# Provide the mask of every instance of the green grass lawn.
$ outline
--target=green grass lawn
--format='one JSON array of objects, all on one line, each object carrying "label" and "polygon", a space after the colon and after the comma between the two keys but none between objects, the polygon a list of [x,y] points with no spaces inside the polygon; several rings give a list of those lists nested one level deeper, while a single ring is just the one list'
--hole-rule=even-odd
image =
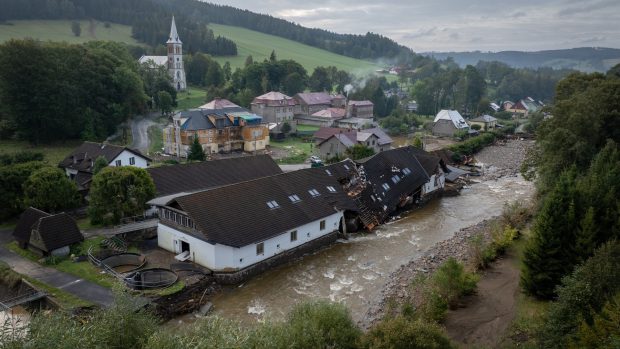
[{"label": "green grass lawn", "polygon": [[314,132],[319,130],[320,128],[319,126],[309,125],[297,125],[297,131],[302,132]]},{"label": "green grass lawn", "polygon": [[277,149],[288,152],[288,156],[277,160],[278,163],[283,164],[300,164],[305,162],[310,156],[314,154],[315,150],[314,143],[312,142],[306,142],[302,139],[297,137],[287,137],[285,140],[279,141],[272,140],[270,143],[270,148]]},{"label": "green grass lawn", "polygon": [[270,53],[274,50],[278,59],[291,59],[297,61],[305,67],[310,75],[316,66],[336,66],[336,67],[358,75],[364,75],[380,68],[380,66],[371,62],[352,58],[340,55],[324,50],[279,37],[258,32],[239,27],[215,24],[209,24],[209,27],[214,31],[215,35],[220,35],[232,40],[237,44],[238,52],[238,56],[220,57],[214,57],[222,65],[227,61],[229,61],[233,70],[237,67],[243,68],[247,55],[252,55],[254,61],[259,62],[269,58]]},{"label": "green grass lawn", "polygon": [[49,145],[44,145],[34,146],[25,141],[1,140],[0,143],[0,154],[11,154],[26,150],[44,153],[45,159],[50,165],[55,166],[61,161],[75,148],[83,142],[79,141],[69,141],[62,143],[56,143]]},{"label": "green grass lawn", "polygon": [[177,95],[177,110],[185,110],[198,107],[206,103],[206,90],[198,87],[194,87],[190,86],[186,91],[180,92]]},{"label": "green grass lawn", "polygon": [[130,36],[132,31],[130,26],[123,25],[112,23],[109,28],[105,28],[104,23],[97,21],[93,21],[93,29],[91,30],[91,22],[87,20],[83,20],[79,21],[81,25],[81,34],[78,38],[71,32],[71,25],[72,21],[68,20],[12,20],[0,25],[0,42],[4,42],[10,39],[15,39],[32,38],[44,41],[63,41],[71,43],[82,43],[94,40],[105,40],[122,42],[134,45],[142,45]]}]

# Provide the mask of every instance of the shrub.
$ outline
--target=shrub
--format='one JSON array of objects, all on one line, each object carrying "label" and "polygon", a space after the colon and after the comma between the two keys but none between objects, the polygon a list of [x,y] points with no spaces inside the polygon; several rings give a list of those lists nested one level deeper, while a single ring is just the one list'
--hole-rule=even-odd
[{"label": "shrub", "polygon": [[591,324],[583,320],[575,339],[570,344],[570,348],[620,348],[620,293],[617,293],[615,297],[608,302],[603,308],[601,312],[595,316]]},{"label": "shrub", "polygon": [[462,296],[470,294],[475,290],[478,279],[477,275],[465,271],[463,265],[455,259],[451,257],[438,268],[433,277],[432,282],[436,291],[441,298],[445,300],[450,307],[456,306],[459,298]]},{"label": "shrub", "polygon": [[302,303],[294,307],[287,317],[287,333],[289,337],[289,348],[354,348],[359,338],[361,333],[359,329],[353,321],[348,310],[345,305],[337,303],[330,303],[323,301]]},{"label": "shrub", "polygon": [[434,324],[420,321],[409,321],[405,318],[401,316],[395,318],[384,320],[372,329],[363,337],[362,344],[362,348],[377,349],[381,349],[385,348],[394,349],[416,348],[421,349],[431,348],[435,349],[452,348],[452,346],[442,331],[440,327]]}]

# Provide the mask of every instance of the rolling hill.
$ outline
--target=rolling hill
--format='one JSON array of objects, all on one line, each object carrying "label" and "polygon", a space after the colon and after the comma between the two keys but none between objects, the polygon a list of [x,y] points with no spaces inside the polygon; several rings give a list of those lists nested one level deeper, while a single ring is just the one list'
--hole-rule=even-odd
[{"label": "rolling hill", "polygon": [[556,69],[573,69],[585,72],[604,72],[620,62],[620,49],[608,48],[602,48],[584,47],[579,48],[530,52],[516,51],[486,52],[475,51],[471,52],[435,52],[423,53],[423,55],[432,56],[438,59],[445,59],[451,56],[460,66],[465,66],[469,64],[476,65],[478,61],[499,61],[518,68],[525,67],[531,68],[548,67]]},{"label": "rolling hill", "polygon": [[13,38],[17,39],[30,38],[46,41],[62,41],[72,43],[82,43],[93,40],[106,40],[122,42],[134,45],[142,45],[131,36],[132,31],[130,26],[115,24],[111,24],[109,28],[106,28],[103,22],[83,20],[79,21],[81,26],[81,34],[78,38],[71,32],[71,25],[72,21],[68,20],[12,20],[7,22],[0,24],[0,42],[4,42]]},{"label": "rolling hill", "polygon": [[310,74],[316,66],[335,66],[340,69],[359,75],[372,72],[380,67],[378,65],[368,61],[347,57],[314,47],[306,45],[290,40],[238,27],[225,25],[211,24],[208,26],[213,30],[214,34],[224,36],[232,40],[236,43],[238,50],[238,56],[218,57],[213,58],[223,65],[226,61],[230,62],[232,68],[243,66],[247,56],[252,55],[254,61],[261,61],[268,58],[274,49],[278,59],[291,59],[296,61],[303,65]]}]

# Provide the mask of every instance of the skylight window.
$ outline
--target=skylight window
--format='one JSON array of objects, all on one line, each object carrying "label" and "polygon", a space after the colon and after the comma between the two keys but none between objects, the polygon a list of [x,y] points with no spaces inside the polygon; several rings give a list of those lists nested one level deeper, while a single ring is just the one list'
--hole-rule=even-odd
[{"label": "skylight window", "polygon": [[392,182],[395,184],[396,184],[400,181],[400,177],[397,175],[393,175],[395,176],[391,177]]},{"label": "skylight window", "polygon": [[383,184],[382,186],[385,191],[389,190],[390,188],[390,187],[387,183],[383,183]]},{"label": "skylight window", "polygon": [[409,168],[405,168],[401,171],[405,174],[403,175],[407,175],[411,174],[411,170]]},{"label": "skylight window", "polygon": [[330,170],[326,169],[325,172],[330,176],[332,176],[332,174]]},{"label": "skylight window", "polygon": [[350,167],[349,169],[348,165],[345,164],[343,165],[346,170],[350,170]]},{"label": "skylight window", "polygon": [[336,192],[336,189],[332,186],[328,186],[325,188],[327,188],[329,192]]},{"label": "skylight window", "polygon": [[270,201],[268,201],[267,204],[270,209],[280,208],[278,207],[280,207],[278,203],[274,200]]},{"label": "skylight window", "polygon": [[298,195],[294,194],[288,197],[291,201],[291,202],[295,203],[301,201],[301,200]]},{"label": "skylight window", "polygon": [[308,192],[314,197],[318,196],[321,194],[315,189],[310,189]]}]

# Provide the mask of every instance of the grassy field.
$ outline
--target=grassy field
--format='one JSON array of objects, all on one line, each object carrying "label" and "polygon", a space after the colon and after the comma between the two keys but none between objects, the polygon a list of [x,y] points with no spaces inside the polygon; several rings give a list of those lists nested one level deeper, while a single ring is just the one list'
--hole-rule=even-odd
[{"label": "grassy field", "polygon": [[296,137],[288,137],[284,140],[280,141],[270,140],[270,148],[277,152],[285,155],[276,160],[279,164],[300,164],[305,162],[314,152],[316,150],[312,142],[306,142],[300,138]]},{"label": "grassy field", "polygon": [[49,145],[44,145],[34,146],[24,141],[2,140],[0,142],[0,154],[11,154],[26,150],[43,153],[47,162],[51,165],[55,166],[67,156],[75,148],[83,142],[79,141],[68,141],[64,143],[57,143]]},{"label": "grassy field", "polygon": [[136,45],[142,45],[131,37],[131,27],[129,26],[112,23],[109,28],[105,28],[104,23],[97,21],[93,21],[91,30],[91,22],[87,20],[79,21],[81,25],[81,34],[78,38],[71,32],[71,25],[72,21],[66,20],[12,20],[8,22],[0,25],[0,42],[4,42],[10,39],[15,39],[32,38],[44,41],[63,41],[71,43],[82,43],[94,40],[105,40],[121,42]]},{"label": "grassy field", "polygon": [[316,66],[335,66],[339,68],[358,75],[363,75],[370,72],[374,72],[379,66],[371,62],[343,56],[290,40],[238,27],[215,24],[210,24],[209,27],[213,30],[216,35],[220,35],[228,38],[234,41],[237,45],[238,51],[238,55],[233,57],[214,57],[222,66],[226,61],[230,62],[232,68],[239,67],[243,67],[245,60],[248,55],[252,55],[254,61],[257,62],[268,59],[273,49],[278,59],[292,59],[300,63],[307,69],[309,75]]},{"label": "grassy field", "polygon": [[177,110],[185,110],[198,107],[206,103],[206,90],[198,87],[190,87],[185,91],[177,93]]}]

